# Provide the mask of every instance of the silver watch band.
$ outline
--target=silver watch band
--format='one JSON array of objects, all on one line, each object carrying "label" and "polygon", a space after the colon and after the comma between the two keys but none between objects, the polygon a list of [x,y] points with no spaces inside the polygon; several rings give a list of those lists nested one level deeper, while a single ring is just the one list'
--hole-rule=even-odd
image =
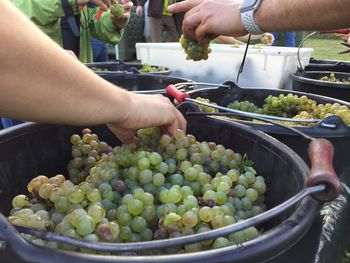
[{"label": "silver watch band", "polygon": [[257,34],[261,34],[265,33],[265,32],[261,30],[257,24],[255,22],[253,16],[253,14],[255,10],[251,10],[244,12],[240,13],[241,16],[241,20],[244,26],[248,32],[249,33],[256,35]]}]

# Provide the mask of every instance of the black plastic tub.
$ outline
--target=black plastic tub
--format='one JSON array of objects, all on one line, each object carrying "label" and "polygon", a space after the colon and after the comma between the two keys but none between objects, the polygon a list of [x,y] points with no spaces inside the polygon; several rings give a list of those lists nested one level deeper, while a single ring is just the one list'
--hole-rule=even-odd
[{"label": "black plastic tub", "polygon": [[[144,74],[161,75],[170,75],[171,71],[169,68],[151,65],[151,67],[153,67],[157,69],[157,71],[151,72],[144,72],[140,71],[144,65],[140,63],[128,63],[124,62],[121,60],[116,60],[112,62],[100,62],[88,63],[84,64],[89,68],[94,69],[95,73],[99,75],[102,74],[119,72],[120,73],[140,73]],[[101,70],[96,70],[99,69]]]},{"label": "black plastic tub", "polygon": [[[69,251],[56,250],[35,246],[25,241],[0,213],[0,240],[5,241],[6,245],[0,251],[1,262],[27,262],[46,263],[67,262],[71,263],[80,262],[192,262],[265,262],[276,257],[298,242],[310,226],[318,210],[319,202],[309,196],[303,199],[299,204],[287,210],[261,225],[264,231],[260,236],[239,246],[235,245],[229,247],[193,253],[159,256],[111,256],[87,254]],[[265,197],[266,205],[271,208],[290,198],[304,189],[309,173],[309,169],[300,157],[288,147],[262,132],[254,130],[244,125],[203,116],[187,116],[188,124],[188,132],[194,134],[200,140],[214,141],[234,150],[234,151],[248,154],[249,158],[255,162],[254,168],[264,177],[268,188]],[[42,174],[52,176],[61,173],[66,174],[66,165],[70,157],[71,146],[68,140],[73,133],[80,132],[82,127],[49,125],[27,123],[0,132],[0,188],[1,192],[0,205],[1,213],[8,215],[13,197],[17,194],[26,192],[26,185],[35,175]],[[119,144],[116,139],[105,126],[90,127],[102,139],[113,145]]]},{"label": "black plastic tub", "polygon": [[[329,77],[332,72],[324,71],[298,71],[295,73],[289,75],[292,80],[292,89],[295,91],[299,91],[309,93],[317,94],[334,98],[350,102],[350,84],[342,83],[337,83],[319,80],[323,77],[327,76]],[[336,78],[340,80],[346,80],[350,77],[350,73],[338,72],[333,72]]]},{"label": "black plastic tub", "polygon": [[[350,103],[335,99],[318,95],[292,91],[268,89],[239,88],[234,82],[229,81],[224,83],[230,87],[208,88],[195,90],[188,92],[191,98],[201,97],[209,99],[210,101],[226,107],[229,103],[236,100],[241,101],[248,100],[262,107],[265,98],[269,95],[277,96],[280,94],[286,94],[291,93],[300,96],[305,95],[319,103],[335,103],[337,102],[350,108]],[[340,172],[346,164],[350,162],[350,155],[345,154],[350,147],[350,127],[344,124],[342,120],[335,116],[331,116],[310,127],[296,126],[295,127],[306,134],[318,138],[327,138],[332,142],[335,148],[335,152],[334,165],[337,172]],[[288,146],[301,156],[304,161],[309,162],[305,145],[308,141],[291,131],[275,125],[258,122],[230,119],[233,121],[245,124],[253,128],[264,132],[274,137]]]},{"label": "black plastic tub", "polygon": [[169,76],[159,75],[143,74],[137,73],[133,74],[123,73],[108,73],[106,74],[100,74],[100,78],[101,77],[110,82],[127,90],[132,91],[147,91],[147,93],[165,94],[165,89],[168,85],[186,82],[191,82],[191,80],[183,78]]},{"label": "black plastic tub", "polygon": [[341,72],[345,72],[350,73],[350,62],[331,60],[319,60],[312,58],[311,58],[308,65],[303,69],[306,71],[322,71]]}]

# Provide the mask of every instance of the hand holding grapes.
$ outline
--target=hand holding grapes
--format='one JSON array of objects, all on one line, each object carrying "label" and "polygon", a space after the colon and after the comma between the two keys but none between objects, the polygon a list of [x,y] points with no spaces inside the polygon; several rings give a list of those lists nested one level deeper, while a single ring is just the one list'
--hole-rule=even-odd
[{"label": "hand holding grapes", "polygon": [[121,0],[119,4],[119,2],[114,3],[110,8],[111,18],[116,27],[120,29],[126,26],[130,18],[133,5],[132,1],[128,0]]},{"label": "hand holding grapes", "polygon": [[[200,41],[198,42],[207,43],[219,35],[234,36],[244,36],[247,32],[244,28],[241,21],[239,11],[239,7],[241,4],[240,0],[236,1],[228,0],[217,1],[211,0],[206,1],[198,0],[188,0],[181,2],[169,6],[168,10],[173,13],[186,12],[182,27],[184,35],[188,37]],[[220,12],[220,17],[218,14],[218,10],[225,10],[225,12]]]},{"label": "hand holding grapes", "polygon": [[161,95],[150,95],[130,94],[131,102],[129,105],[128,114],[123,117],[125,118],[117,123],[109,123],[108,126],[113,133],[115,133],[122,142],[127,143],[135,142],[136,138],[135,136],[137,129],[150,127],[161,126],[166,133],[173,134],[178,129],[186,130],[186,121],[182,115],[171,103],[168,98]]}]

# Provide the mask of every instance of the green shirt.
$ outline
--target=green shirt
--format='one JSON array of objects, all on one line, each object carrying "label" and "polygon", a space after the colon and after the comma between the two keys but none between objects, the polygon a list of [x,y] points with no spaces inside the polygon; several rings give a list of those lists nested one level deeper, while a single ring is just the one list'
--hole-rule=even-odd
[{"label": "green shirt", "polygon": [[[93,62],[91,39],[92,36],[106,43],[116,45],[120,40],[124,30],[116,28],[110,17],[109,11],[103,13],[100,19],[96,21],[95,16],[98,11],[98,7],[92,8],[85,7],[80,11],[80,51],[79,58],[82,63]],[[61,5],[61,0],[11,0],[12,3],[18,8],[32,21],[44,32],[60,45],[62,46],[62,41],[60,23],[60,18],[65,15]],[[79,11],[75,0],[68,0],[75,14],[79,14]]]}]

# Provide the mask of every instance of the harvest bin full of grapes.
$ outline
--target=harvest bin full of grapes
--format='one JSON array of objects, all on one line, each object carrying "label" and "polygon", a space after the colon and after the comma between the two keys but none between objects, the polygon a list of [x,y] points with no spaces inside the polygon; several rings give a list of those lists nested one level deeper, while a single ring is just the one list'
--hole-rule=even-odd
[{"label": "harvest bin full of grapes", "polygon": [[[278,125],[292,127],[308,135],[318,138],[327,138],[333,143],[335,150],[334,167],[338,173],[345,169],[350,161],[350,155],[344,154],[350,146],[350,103],[345,101],[319,95],[295,91],[288,91],[272,89],[246,88],[241,88],[231,81],[227,81],[222,84],[198,84],[194,83],[182,84],[174,84],[175,88],[181,88],[193,86],[192,90],[187,92],[188,97],[195,100],[205,102],[211,105],[224,107],[225,110],[219,110],[209,106],[204,106],[197,103],[197,107],[202,113],[197,112],[192,114],[213,115],[219,115],[227,120],[241,123],[266,133],[284,143],[297,153],[307,163],[309,163],[307,152],[304,139],[296,133]],[[243,118],[235,114],[228,115],[227,110],[240,111],[253,114],[257,118]],[[266,118],[275,118],[277,123],[273,124],[259,120],[258,116],[263,116]]]},{"label": "harvest bin full of grapes", "polygon": [[[337,192],[338,182],[327,179],[321,182],[310,180],[310,170],[301,158],[288,147],[267,135],[241,124],[206,116],[187,116],[188,134],[178,130],[173,137],[163,134],[156,127],[138,131],[140,145],[121,145],[105,126],[83,127],[34,124],[29,123],[1,132],[0,141],[3,149],[0,153],[0,186],[1,192],[0,239],[5,245],[0,251],[0,255],[4,262],[191,262],[198,260],[205,262],[263,262],[273,259],[298,242],[310,226],[319,207],[317,196],[324,196],[326,185]],[[319,158],[314,156],[315,166],[319,165]]]}]

